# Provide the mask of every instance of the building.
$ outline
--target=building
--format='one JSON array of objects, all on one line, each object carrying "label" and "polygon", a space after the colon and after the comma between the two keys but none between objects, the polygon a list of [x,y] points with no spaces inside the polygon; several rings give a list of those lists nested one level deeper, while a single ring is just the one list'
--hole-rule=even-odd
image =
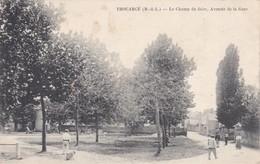
[{"label": "building", "polygon": [[216,131],[219,127],[219,124],[217,120],[216,111],[212,108],[208,109],[206,109],[202,112],[190,112],[188,116],[189,118],[185,121],[187,125],[187,129],[190,131],[193,131],[198,132],[203,135],[214,135]]},{"label": "building", "polygon": [[187,126],[187,130],[197,132],[201,131],[200,130],[200,124],[201,116],[201,112],[190,112],[188,115],[188,119],[185,120],[185,125]]}]

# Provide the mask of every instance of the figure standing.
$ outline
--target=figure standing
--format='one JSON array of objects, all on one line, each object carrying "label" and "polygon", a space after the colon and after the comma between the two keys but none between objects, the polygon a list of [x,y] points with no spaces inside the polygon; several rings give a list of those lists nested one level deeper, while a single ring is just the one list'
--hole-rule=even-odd
[{"label": "figure standing", "polygon": [[213,138],[209,138],[208,141],[208,159],[211,160],[210,156],[211,158],[211,153],[212,151],[215,157],[215,159],[217,159],[216,144],[215,139],[214,141],[214,136],[210,136]]},{"label": "figure standing", "polygon": [[57,123],[55,123],[55,132],[59,132],[59,124]]},{"label": "figure standing", "polygon": [[71,142],[71,138],[69,132],[68,128],[67,130],[66,128],[65,131],[62,135],[63,145],[63,154],[67,155],[69,152],[69,146]]},{"label": "figure standing", "polygon": [[228,131],[225,135],[225,145],[229,144],[228,143]]},{"label": "figure standing", "polygon": [[218,145],[215,147],[219,148],[219,146],[220,136],[218,132],[217,132],[215,136],[216,145]]},{"label": "figure standing", "polygon": [[238,135],[236,137],[236,149],[241,149],[242,147],[241,146],[241,142],[242,138],[240,134],[238,132]]}]

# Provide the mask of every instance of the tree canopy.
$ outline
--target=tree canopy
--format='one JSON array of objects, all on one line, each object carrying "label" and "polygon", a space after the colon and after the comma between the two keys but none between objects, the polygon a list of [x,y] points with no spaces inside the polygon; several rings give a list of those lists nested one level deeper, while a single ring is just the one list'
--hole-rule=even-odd
[{"label": "tree canopy", "polygon": [[[194,106],[193,101],[193,94],[189,90],[190,86],[187,81],[187,78],[192,75],[192,71],[196,69],[193,59],[189,59],[183,54],[183,50],[177,45],[174,45],[171,38],[169,38],[164,34],[160,34],[152,44],[147,47],[134,68],[135,84],[136,87],[139,92],[138,100],[139,104],[144,110],[143,112],[150,121],[156,123],[159,142],[161,143],[160,135],[162,127],[163,131],[163,136],[166,137],[166,125],[174,124],[175,125],[181,121],[185,118],[187,113],[187,109]],[[158,152],[160,152],[160,144],[159,145]],[[179,113],[178,115],[175,113]],[[162,124],[161,126],[160,121]]]},{"label": "tree canopy", "polygon": [[245,86],[244,90],[243,101],[244,104],[246,109],[246,113],[245,114],[242,118],[241,123],[244,130],[252,132],[255,131],[259,131],[259,125],[260,115],[259,111],[260,107],[260,91],[256,87],[249,85],[250,86]]},{"label": "tree canopy", "polygon": [[234,44],[230,44],[226,49],[226,54],[219,64],[219,66],[217,72],[217,83],[216,87],[217,103],[217,117],[219,122],[223,124],[228,128],[232,128],[236,123],[241,122],[242,117],[245,113],[245,107],[242,101],[243,93],[244,81],[242,77],[242,71],[239,70],[239,58],[237,46],[236,48]]},{"label": "tree canopy", "polygon": [[[52,101],[62,102],[66,100],[71,90],[70,84],[75,75],[70,73],[74,71],[69,65],[71,61],[56,53],[56,45],[54,37],[55,32],[58,30],[62,10],[54,8],[52,5],[47,5],[41,0],[6,1],[6,0],[1,2],[1,19],[0,23],[1,31],[1,55],[4,75],[2,77],[3,81],[4,95],[7,110],[15,115],[15,113],[25,113],[20,111],[28,104],[41,104],[43,116],[43,125],[42,140],[43,144],[42,151],[46,151],[46,136],[45,127],[46,119],[44,102],[44,98],[47,97]],[[13,117],[14,121],[16,121],[17,117]]]}]

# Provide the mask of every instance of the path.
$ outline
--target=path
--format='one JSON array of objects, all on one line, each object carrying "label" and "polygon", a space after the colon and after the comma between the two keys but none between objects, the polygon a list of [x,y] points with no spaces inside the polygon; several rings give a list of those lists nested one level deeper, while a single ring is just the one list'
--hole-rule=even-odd
[{"label": "path", "polygon": [[[31,163],[64,164],[62,163],[69,164],[74,163],[81,164],[85,163],[92,164],[133,164],[158,164],[162,163],[167,164],[206,164],[233,164],[231,163],[240,164],[260,164],[260,156],[259,150],[256,150],[243,147],[241,150],[236,150],[234,144],[230,142],[226,147],[223,142],[224,141],[220,142],[220,146],[217,150],[218,159],[214,159],[212,153],[212,159],[208,161],[208,157],[206,153],[202,155],[184,159],[177,160],[157,161],[150,162],[136,161],[122,158],[118,157],[112,157],[108,155],[101,155],[99,154],[80,151],[77,151],[76,155],[74,160],[70,161],[65,161],[63,156],[61,154],[61,150],[55,147],[48,146],[48,152],[51,152],[62,158],[59,159],[52,159],[44,157],[33,156],[22,160],[14,160],[7,162],[8,163],[28,164]],[[193,132],[189,132],[187,137],[198,142],[206,147],[208,137],[202,136],[198,134]],[[5,137],[4,138],[9,140],[11,142],[15,142],[15,136],[10,137]],[[24,146],[31,146],[25,143],[20,143]],[[2,137],[2,141],[4,137],[0,136],[0,142]]]},{"label": "path", "polygon": [[[236,150],[235,148],[235,144],[230,142],[225,146],[224,140],[220,142],[220,146],[221,147],[217,148],[217,153],[218,159],[215,160],[213,157],[213,153],[210,162],[207,158],[207,154],[195,157],[188,159],[184,159],[185,163],[190,161],[192,163],[207,163],[234,164],[260,164],[260,152],[259,150],[242,147],[242,149],[240,150]],[[188,137],[193,140],[198,141],[206,147],[208,137],[204,136],[202,136],[194,132],[188,132]]]}]

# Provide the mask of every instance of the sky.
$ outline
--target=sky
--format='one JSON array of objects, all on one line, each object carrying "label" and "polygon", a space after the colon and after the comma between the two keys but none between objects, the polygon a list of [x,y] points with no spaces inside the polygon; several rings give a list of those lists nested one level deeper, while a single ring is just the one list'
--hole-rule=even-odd
[{"label": "sky", "polygon": [[[152,0],[146,1],[142,0],[140,1],[116,0],[104,1],[76,0],[72,1],[66,0],[51,0],[55,5],[64,4],[65,11],[64,20],[61,25],[61,31],[66,32],[70,31],[81,32],[88,38],[96,39],[105,44],[109,51],[118,53],[123,64],[127,68],[132,68],[138,58],[143,52],[146,47],[154,41],[159,34],[166,34],[172,38],[174,44],[178,44],[183,50],[185,55],[189,58],[194,58],[197,68],[189,79],[191,89],[195,94],[194,102],[196,103],[196,107],[191,110],[195,111],[202,111],[208,108],[216,108],[216,93],[215,89],[217,80],[216,73],[219,63],[224,57],[227,46],[231,43],[238,47],[240,59],[240,67],[243,71],[246,84],[255,86],[259,88],[259,72],[260,30],[259,1],[243,1],[239,0],[233,1],[208,0],[192,1],[181,1],[177,0],[169,1],[158,1]],[[161,8],[161,11],[118,11],[117,7],[148,7],[146,8],[154,7]],[[225,8],[225,11],[211,11],[211,8]],[[175,11],[181,8],[189,8],[190,11]],[[208,11],[199,11],[198,8],[207,8]],[[197,11],[191,11],[193,6]],[[169,7],[175,10],[169,12]],[[232,9],[231,11],[227,11],[228,7]],[[238,11],[239,8],[245,11]],[[238,10],[233,11],[233,7]]]}]

